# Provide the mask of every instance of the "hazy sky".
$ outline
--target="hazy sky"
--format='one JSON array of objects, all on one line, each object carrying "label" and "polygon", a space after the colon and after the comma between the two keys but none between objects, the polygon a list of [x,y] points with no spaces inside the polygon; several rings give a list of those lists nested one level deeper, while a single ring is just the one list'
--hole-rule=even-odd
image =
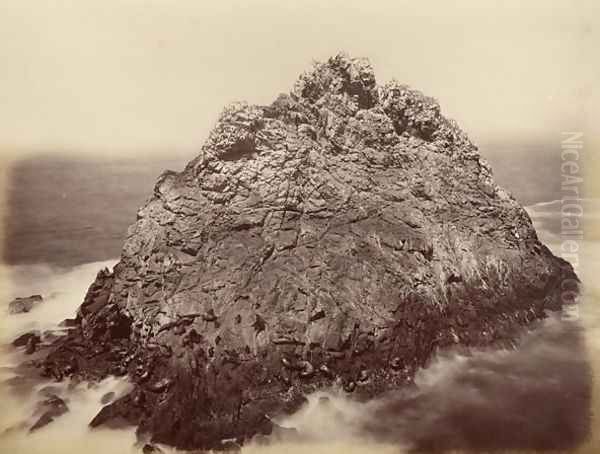
[{"label": "hazy sky", "polygon": [[583,128],[584,117],[591,118],[591,109],[598,97],[591,83],[600,81],[599,46],[599,11],[595,1],[389,1],[258,1],[142,0],[0,0],[0,146],[26,149],[109,150],[158,150],[197,147],[225,104],[236,99],[268,104],[278,93],[288,91],[298,74],[309,66],[312,59],[323,59],[341,50],[371,59],[380,83],[393,77],[439,99],[445,112],[459,121],[476,141],[503,140],[553,140],[564,130]]}]

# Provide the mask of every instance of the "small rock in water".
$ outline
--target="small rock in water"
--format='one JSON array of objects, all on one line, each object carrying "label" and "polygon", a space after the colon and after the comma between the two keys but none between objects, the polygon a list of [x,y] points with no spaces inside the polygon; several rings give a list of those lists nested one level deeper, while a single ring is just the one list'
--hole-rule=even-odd
[{"label": "small rock in water", "polygon": [[33,432],[45,426],[54,421],[54,418],[47,412],[42,415],[30,429],[31,430],[28,431]]},{"label": "small rock in water", "polygon": [[29,297],[19,297],[13,300],[9,305],[9,313],[12,314],[26,313],[30,311],[37,305],[43,302],[43,299],[41,295],[33,295]]},{"label": "small rock in water", "polygon": [[26,346],[31,338],[35,338],[39,341],[41,339],[39,331],[32,331],[26,333],[19,336],[13,340],[12,345],[16,347]]},{"label": "small rock in water", "polygon": [[63,399],[55,395],[50,395],[49,398],[44,401],[38,406],[38,411],[45,411],[38,420],[34,423],[30,429],[30,433],[54,421],[54,419],[68,412],[68,407]]}]

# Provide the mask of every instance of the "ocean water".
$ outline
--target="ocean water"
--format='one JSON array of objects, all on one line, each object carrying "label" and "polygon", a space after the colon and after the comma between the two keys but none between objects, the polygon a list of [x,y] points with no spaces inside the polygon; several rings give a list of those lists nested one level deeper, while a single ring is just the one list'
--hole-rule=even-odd
[{"label": "ocean water", "polygon": [[[446,352],[435,358],[427,368],[418,372],[413,389],[394,392],[368,402],[355,402],[338,390],[331,389],[309,396],[309,403],[295,414],[277,421],[281,426],[297,428],[301,435],[301,441],[281,439],[269,445],[250,443],[243,448],[244,453],[403,453],[418,445],[434,449],[446,446],[459,453],[470,446],[473,452],[482,452],[477,446],[494,446],[504,452],[532,452],[534,448],[560,448],[562,452],[597,453],[600,446],[598,415],[593,410],[600,412],[598,382],[594,377],[600,377],[600,280],[595,278],[600,266],[600,242],[584,238],[580,241],[577,270],[584,284],[584,292],[576,313],[549,318],[537,329],[524,333],[519,349]],[[142,452],[135,442],[134,430],[90,430],[86,425],[102,407],[101,399],[107,392],[126,393],[129,385],[125,379],[110,378],[99,384],[30,382],[18,380],[15,368],[26,356],[6,345],[19,334],[34,329],[50,329],[63,319],[73,315],[99,269],[114,266],[118,252],[112,248],[123,239],[96,242],[97,237],[112,238],[112,221],[123,223],[134,213],[105,208],[107,221],[73,239],[63,232],[67,227],[54,225],[55,232],[43,230],[54,221],[48,217],[46,227],[31,212],[28,226],[37,223],[40,231],[31,230],[28,238],[38,238],[38,243],[18,253],[14,251],[0,268],[3,284],[0,297],[6,303],[15,297],[41,293],[47,301],[27,314],[9,315],[0,307],[0,453],[30,454],[121,453]],[[530,205],[528,209],[541,239],[557,254],[561,253],[560,202],[549,199]],[[47,426],[33,433],[26,430],[36,419],[35,409],[41,390],[50,385],[67,401],[70,411]],[[90,250],[46,261],[39,259],[56,253],[55,246],[45,246],[57,235]],[[143,170],[128,169],[138,177],[138,186],[150,185],[165,163]],[[122,189],[129,199],[127,206],[139,205],[150,189]],[[585,218],[600,218],[600,200],[584,200]],[[78,203],[90,202],[105,195],[100,187]],[[68,184],[70,194],[79,186],[89,183],[89,176]],[[97,212],[83,210],[91,225]],[[47,197],[56,197],[60,190],[55,188]],[[570,441],[577,446],[563,446],[562,441]],[[26,194],[18,203],[26,203]],[[164,452],[175,452],[165,446]]]}]

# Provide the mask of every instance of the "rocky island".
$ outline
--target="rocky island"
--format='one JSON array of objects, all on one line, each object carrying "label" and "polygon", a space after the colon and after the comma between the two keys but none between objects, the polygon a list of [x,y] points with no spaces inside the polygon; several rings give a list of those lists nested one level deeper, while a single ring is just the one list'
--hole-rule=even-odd
[{"label": "rocky island", "polygon": [[315,66],[300,77],[289,94],[281,94],[269,107],[237,103],[225,109],[201,150],[182,172],[164,172],[129,230],[118,265],[97,275],[66,335],[53,340],[36,363],[44,377],[98,380],[110,375],[128,376],[134,387],[129,394],[109,404],[90,422],[91,426],[132,424],[147,439],[185,449],[220,449],[276,430],[273,418],[297,410],[309,392],[336,386],[360,400],[408,385],[417,370],[427,364],[437,350],[459,345],[479,347],[513,342],[521,328],[561,308],[560,282],[577,278],[569,264],[553,255],[539,240],[526,212],[508,192],[494,184],[491,170],[467,135],[451,120],[442,115],[437,101],[396,82],[378,85],[370,63],[341,54]]}]

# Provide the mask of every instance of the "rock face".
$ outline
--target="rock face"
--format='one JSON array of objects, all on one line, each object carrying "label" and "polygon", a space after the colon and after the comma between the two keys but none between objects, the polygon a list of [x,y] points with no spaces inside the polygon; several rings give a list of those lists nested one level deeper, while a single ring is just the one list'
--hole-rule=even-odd
[{"label": "rock face", "polygon": [[378,86],[369,62],[338,55],[302,74],[290,94],[281,95],[269,106],[234,104],[224,111],[198,156],[180,173],[168,171],[159,177],[150,200],[139,211],[113,272],[103,269],[89,289],[70,334],[55,341],[42,365],[45,375],[100,378],[109,374],[128,375],[136,386],[130,394],[104,407],[91,424],[133,423],[154,442],[163,442],[182,448],[223,448],[222,440],[245,439],[274,430],[270,417],[297,409],[307,392],[335,384],[363,399],[406,384],[438,349],[454,345],[481,346],[512,340],[518,328],[561,308],[560,284],[564,278],[576,278],[571,268],[540,243],[525,210],[493,181],[490,169],[475,147],[453,121],[443,117],[436,101],[395,82]]}]

